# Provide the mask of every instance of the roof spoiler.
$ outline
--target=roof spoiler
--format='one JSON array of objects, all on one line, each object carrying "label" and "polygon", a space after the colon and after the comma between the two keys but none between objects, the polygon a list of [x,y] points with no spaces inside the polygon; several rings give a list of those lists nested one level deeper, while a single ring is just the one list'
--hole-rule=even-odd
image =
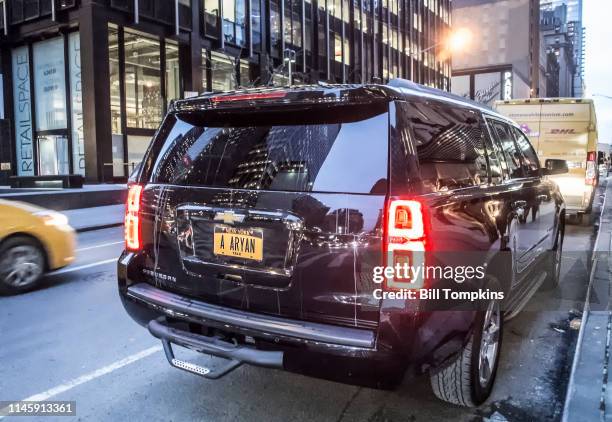
[{"label": "roof spoiler", "polygon": [[387,84],[387,86],[397,88],[404,88],[419,92],[446,98],[467,103],[468,103],[479,108],[483,108],[488,110],[492,110],[492,108],[488,106],[458,95],[438,89],[419,84],[412,81],[400,78],[393,78]]}]

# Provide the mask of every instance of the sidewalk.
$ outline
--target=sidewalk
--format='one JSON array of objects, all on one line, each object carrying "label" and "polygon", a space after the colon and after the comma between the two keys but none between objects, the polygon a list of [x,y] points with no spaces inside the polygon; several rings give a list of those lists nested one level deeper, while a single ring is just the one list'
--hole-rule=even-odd
[{"label": "sidewalk", "polygon": [[611,362],[610,347],[612,328],[612,260],[611,253],[612,231],[612,181],[608,180],[601,213],[599,230],[594,246],[592,266],[581,326],[568,387],[562,420],[567,422],[582,421],[612,421],[612,378],[608,374]]},{"label": "sidewalk", "polygon": [[75,209],[60,212],[69,218],[69,224],[78,232],[87,231],[119,226],[123,225],[125,208],[124,204],[113,205]]},{"label": "sidewalk", "polygon": [[126,184],[99,184],[95,185],[84,185],[83,188],[71,189],[60,189],[38,188],[14,189],[0,186],[0,198],[10,200],[17,200],[33,204],[41,207],[59,211],[124,204],[127,196],[127,189]]}]

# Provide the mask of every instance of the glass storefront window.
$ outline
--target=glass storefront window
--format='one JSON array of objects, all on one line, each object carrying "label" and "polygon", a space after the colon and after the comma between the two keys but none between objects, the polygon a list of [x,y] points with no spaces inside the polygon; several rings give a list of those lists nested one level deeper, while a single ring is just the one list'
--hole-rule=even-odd
[{"label": "glass storefront window", "polygon": [[36,130],[41,131],[67,128],[65,64],[64,59],[64,37],[58,37],[38,42],[33,45],[34,80],[34,87],[36,119]]},{"label": "glass storefront window", "polygon": [[109,25],[108,33],[109,55],[110,96],[111,112],[111,126],[113,134],[122,134],[121,113],[121,100],[120,79],[119,56],[119,50],[118,31],[116,27]]},{"label": "glass storefront window", "polygon": [[165,84],[166,82],[166,105],[168,105],[171,100],[180,98],[181,96],[180,78],[179,57],[178,43],[168,40],[167,39],[165,46],[165,55],[166,77]]},{"label": "glass storefront window", "polygon": [[209,90],[208,71],[208,54],[206,49],[202,49],[201,51],[202,73],[202,92],[206,92]]},{"label": "glass storefront window", "polygon": [[247,87],[251,86],[250,74],[250,70],[248,61],[244,60],[240,60],[240,86],[244,88],[245,87]]},{"label": "glass storefront window", "polygon": [[139,128],[156,129],[162,120],[162,111],[160,53],[160,44],[159,40],[147,37],[135,32],[125,30],[124,37],[125,63],[126,123],[128,127]]},{"label": "glass storefront window", "polygon": [[246,9],[245,0],[223,0],[223,35],[226,42],[236,44],[241,46],[245,44],[246,39],[245,34],[245,25]]},{"label": "glass storefront window", "polygon": [[236,86],[237,73],[236,75],[236,67],[232,59],[225,55],[215,52],[211,52],[211,59],[212,81],[212,91],[225,91],[234,89]]},{"label": "glass storefront window", "polygon": [[67,136],[62,135],[57,136],[38,136],[37,139],[39,164],[38,171],[39,169],[38,175],[52,175],[69,174],[69,165],[68,142]]},{"label": "glass storefront window", "polygon": [[128,135],[127,139],[128,155],[127,159],[128,167],[128,174],[131,174],[139,163],[141,162],[151,140],[151,136],[140,136]]}]

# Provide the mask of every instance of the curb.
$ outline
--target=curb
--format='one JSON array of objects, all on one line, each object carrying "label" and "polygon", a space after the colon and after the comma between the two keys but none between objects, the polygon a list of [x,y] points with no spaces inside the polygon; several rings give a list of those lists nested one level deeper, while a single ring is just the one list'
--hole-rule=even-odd
[{"label": "curb", "polygon": [[[568,383],[567,388],[561,421],[564,422],[571,422],[569,413],[570,405],[573,399],[574,387],[576,379],[576,374],[578,367],[584,342],[584,338],[587,325],[589,319],[591,295],[600,252],[597,248],[599,241],[602,228],[602,220],[608,198],[606,186],[599,216],[599,223],[597,229],[597,234],[594,242],[593,247],[589,277],[589,282],[582,311],[582,319],[578,336]],[[597,411],[601,411],[600,407]]]}]

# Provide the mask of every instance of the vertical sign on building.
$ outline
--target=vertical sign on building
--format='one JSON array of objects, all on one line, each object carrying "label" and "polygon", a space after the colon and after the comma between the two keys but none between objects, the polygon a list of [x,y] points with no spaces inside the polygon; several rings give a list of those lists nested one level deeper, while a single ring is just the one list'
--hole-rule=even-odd
[{"label": "vertical sign on building", "polygon": [[69,65],[70,85],[71,103],[72,141],[73,163],[73,173],[78,174],[85,175],[85,160],[83,130],[83,109],[82,94],[81,71],[80,48],[80,37],[78,32],[74,32],[69,35]]},{"label": "vertical sign on building", "polygon": [[15,144],[17,164],[17,174],[20,176],[34,176],[33,143],[31,104],[30,77],[29,64],[29,53],[27,45],[17,48],[12,51],[12,60],[14,111],[14,121],[16,142]]}]

